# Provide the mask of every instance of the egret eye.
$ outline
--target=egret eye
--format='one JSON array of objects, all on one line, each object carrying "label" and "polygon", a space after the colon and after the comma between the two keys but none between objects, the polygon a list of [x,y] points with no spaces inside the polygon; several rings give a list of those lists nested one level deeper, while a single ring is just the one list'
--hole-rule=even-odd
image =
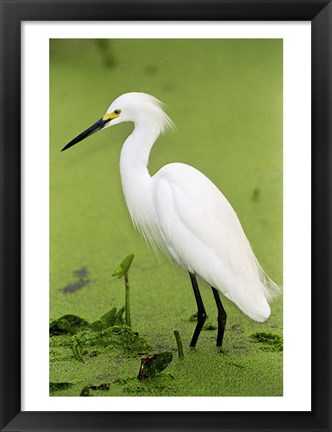
[{"label": "egret eye", "polygon": [[117,109],[115,111],[114,109],[114,114],[119,115],[120,115],[121,111],[122,110]]}]

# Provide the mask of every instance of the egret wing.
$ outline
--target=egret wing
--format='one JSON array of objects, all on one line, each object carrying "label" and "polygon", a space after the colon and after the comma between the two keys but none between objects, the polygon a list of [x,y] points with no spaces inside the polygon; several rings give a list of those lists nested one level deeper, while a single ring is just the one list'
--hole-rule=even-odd
[{"label": "egret wing", "polygon": [[254,255],[237,216],[235,212],[225,197],[209,179],[197,170],[187,165],[177,163],[164,166],[154,177],[154,196],[157,220],[164,247],[173,258],[184,267],[196,273],[208,283],[217,288],[225,295],[232,300],[248,315],[259,320],[257,309],[265,307],[264,314],[269,316],[269,308],[265,298],[266,294],[260,267]]}]

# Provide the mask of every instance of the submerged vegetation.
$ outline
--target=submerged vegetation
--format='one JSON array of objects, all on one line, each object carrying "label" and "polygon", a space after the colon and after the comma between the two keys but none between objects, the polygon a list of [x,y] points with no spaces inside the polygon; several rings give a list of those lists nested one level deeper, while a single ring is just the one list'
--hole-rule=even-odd
[{"label": "submerged vegetation", "polygon": [[[208,338],[209,352],[204,349],[191,349],[187,346],[183,347],[178,331],[174,331],[175,343],[169,347],[148,340],[127,326],[123,317],[124,306],[119,309],[114,307],[98,320],[91,323],[75,315],[68,315],[52,321],[50,325],[50,353],[51,379],[49,391],[51,396],[69,395],[84,396],[139,395],[184,395],[188,394],[197,395],[222,395],[224,390],[217,382],[224,381],[230,395],[254,395],[251,386],[246,385],[246,380],[258,367],[260,375],[259,385],[263,394],[282,394],[282,388],[279,387],[278,370],[269,370],[271,355],[276,356],[275,360],[282,361],[282,337],[272,332],[257,332],[245,338],[242,331],[238,331],[240,325],[233,325],[228,336],[231,342],[222,353],[213,347],[214,337]],[[193,389],[192,384],[197,379],[201,384],[201,388]],[[236,375],[236,379],[229,388],[228,380]],[[197,365],[200,364],[200,374],[195,378]],[[213,374],[217,377],[214,381]]]},{"label": "submerged vegetation", "polygon": [[[153,348],[145,339],[131,329],[125,322],[122,316],[125,307],[118,309],[114,307],[97,321],[90,324],[85,320],[73,315],[67,315],[51,322],[50,327],[50,340],[51,362],[68,361],[75,359],[77,361],[84,364],[90,363],[99,356],[105,355],[112,363],[116,352],[117,359],[126,358],[130,358],[134,359],[142,357],[138,377],[140,380],[153,377],[167,367],[172,360],[173,354],[167,351],[161,351],[157,353],[153,353]],[[96,384],[91,383],[85,385],[79,395],[84,396],[91,395],[91,391],[106,391],[110,389],[111,383],[106,383]],[[50,395],[55,394],[59,391],[63,390],[67,390],[73,387],[73,383],[65,382],[50,382]],[[64,352],[63,348],[69,348],[70,346],[71,350],[65,349],[66,354],[60,361],[58,356]]]},{"label": "submerged vegetation", "polygon": [[260,344],[261,344],[260,349],[264,351],[278,352],[282,352],[283,350],[283,339],[280,335],[273,333],[262,332],[258,332],[256,333],[251,335],[251,338],[256,342]]},{"label": "submerged vegetation", "polygon": [[[71,353],[67,351],[68,358],[76,360],[84,364],[103,354],[110,357],[115,352],[129,358],[136,358],[141,356],[141,363],[137,378],[141,380],[153,377],[164,370],[173,359],[172,352],[162,351],[153,354],[153,348],[145,339],[131,329],[130,310],[129,271],[134,255],[132,254],[127,256],[111,275],[125,278],[125,306],[118,309],[114,307],[102,315],[100,319],[91,323],[84,319],[74,315],[68,314],[50,322],[50,337],[51,361],[57,359],[57,352],[61,352],[61,347],[71,347]],[[90,396],[93,392],[110,390],[112,383],[94,384],[90,383],[82,388],[79,396]],[[70,389],[74,383],[64,382],[50,382],[50,395],[55,394],[59,391]],[[120,383],[119,377],[115,382]],[[125,311],[125,319],[122,317]]]},{"label": "submerged vegetation", "polygon": [[[208,359],[203,359],[198,351],[190,349],[185,356],[179,330],[174,330],[175,344],[168,346],[158,341],[151,341],[130,327],[130,297],[128,273],[134,256],[130,254],[117,268],[111,276],[125,277],[126,305],[119,308],[114,306],[97,320],[91,322],[81,317],[71,314],[64,315],[50,322],[50,372],[51,379],[49,390],[51,396],[64,395],[89,396],[112,395],[150,395],[187,394],[182,385],[188,381],[191,369],[197,361],[203,364],[207,360],[207,365],[203,367],[200,380],[211,379],[210,368],[220,374],[224,374],[224,380],[236,370],[240,370],[244,379],[251,369],[251,360],[254,356],[257,362],[257,351],[253,348],[255,344],[259,345],[258,351],[277,354],[282,352],[282,336],[271,332],[257,332],[245,339],[243,325],[237,324],[230,325],[229,338],[233,345],[223,352],[213,349],[212,340],[208,341],[210,349]],[[214,383],[210,382],[211,393],[216,394],[224,389],[216,389]],[[205,330],[216,330],[216,326],[208,322]],[[197,314],[193,314],[186,322],[191,323],[197,319]],[[268,365],[263,363],[260,371],[263,376]],[[238,350],[240,351],[235,362],[231,359]],[[230,348],[234,354],[230,356]],[[177,351],[177,359],[173,357]],[[279,394],[278,388],[274,391]]]}]

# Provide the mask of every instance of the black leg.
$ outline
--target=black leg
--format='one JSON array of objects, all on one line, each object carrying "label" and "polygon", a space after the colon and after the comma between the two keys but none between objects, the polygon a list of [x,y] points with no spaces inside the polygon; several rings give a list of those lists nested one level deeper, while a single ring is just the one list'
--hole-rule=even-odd
[{"label": "black leg", "polygon": [[219,292],[213,287],[211,287],[213,292],[218,311],[218,319],[217,317],[218,323],[218,328],[217,341],[216,345],[217,347],[221,347],[222,345],[227,316],[219,296]]},{"label": "black leg", "polygon": [[191,347],[195,347],[200,333],[206,319],[206,313],[200,293],[195,274],[189,272],[190,277],[195,297],[198,309],[198,315],[196,328],[190,344]]}]

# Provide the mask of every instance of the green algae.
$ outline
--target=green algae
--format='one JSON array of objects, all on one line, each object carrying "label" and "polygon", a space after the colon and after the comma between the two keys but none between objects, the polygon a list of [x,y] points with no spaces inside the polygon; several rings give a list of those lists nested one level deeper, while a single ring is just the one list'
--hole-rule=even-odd
[{"label": "green algae", "polygon": [[120,348],[123,352],[132,356],[136,356],[145,353],[151,349],[150,345],[145,339],[140,336],[138,332],[133,332],[130,328],[126,327],[113,326],[103,330],[99,332],[90,332],[83,336],[81,340],[83,344],[88,346],[109,347],[116,347]]},{"label": "green algae", "polygon": [[[63,334],[50,338],[50,380],[55,383],[70,382],[72,386],[51,392],[52,396],[79,396],[84,387],[88,387],[90,396],[280,396],[283,392],[283,352],[262,349],[273,345],[259,343],[250,337],[256,333],[282,333],[282,296],[274,301],[270,320],[261,324],[246,318],[227,298],[222,300],[228,316],[222,352],[215,347],[216,329],[202,332],[195,350],[188,348],[194,328],[188,317],[197,309],[188,277],[164,260],[158,261],[132,227],[121,191],[118,163],[121,145],[132,129],[131,125],[122,125],[93,136],[83,145],[61,154],[59,149],[101,115],[116,96],[127,91],[147,91],[167,103],[167,110],[177,126],[177,131],[160,138],[151,154],[149,167],[151,175],[168,162],[179,161],[191,164],[206,174],[224,193],[235,209],[262,266],[277,283],[282,284],[282,40],[198,40],[113,40],[112,47],[117,63],[111,68],[106,68],[93,40],[51,40],[50,91],[50,315],[52,320],[72,313],[96,325],[88,333],[83,332],[82,354],[84,363],[75,359],[71,348],[72,334]],[[111,330],[100,318],[115,305],[123,305],[123,281],[110,277],[114,267],[129,251],[135,251],[135,258],[131,268],[131,313],[135,332]],[[175,356],[165,371],[147,380],[138,381],[137,377],[142,356],[165,350],[176,353],[173,328],[180,332],[183,343],[184,359]],[[212,327],[216,322],[216,312],[210,288],[202,285],[201,289],[204,302]],[[89,274],[76,274],[76,269],[89,269]],[[90,388],[109,383],[110,387]],[[112,82],[112,87],[105,88],[105,82]],[[121,319],[115,326],[122,327]]]},{"label": "green algae", "polygon": [[283,351],[283,338],[279,334],[273,333],[262,332],[258,332],[252,335],[251,334],[251,338],[255,340],[257,342],[263,345],[259,348],[264,351],[279,352]]},{"label": "green algae", "polygon": [[108,390],[110,389],[112,384],[108,383],[101,383],[103,384],[95,385],[90,385],[83,387],[83,388],[80,393],[80,396],[91,396],[91,391],[100,391]]},{"label": "green algae", "polygon": [[[203,326],[202,330],[205,330],[210,331],[208,330],[213,330],[217,329],[217,325],[216,325],[211,322],[205,322],[205,324]],[[189,321],[192,322],[197,322],[198,316],[198,312],[197,312],[190,316]],[[205,317],[208,318],[208,315]]]},{"label": "green algae", "polygon": [[[151,352],[151,345],[143,338],[138,333],[133,331],[120,320],[120,326],[117,319],[118,315],[117,308],[112,308],[110,311],[103,315],[99,321],[103,325],[99,329],[95,322],[89,324],[88,322],[73,315],[66,315],[70,317],[69,322],[76,324],[72,327],[67,325],[62,327],[62,333],[55,332],[50,339],[50,361],[53,366],[57,363],[63,364],[74,359],[84,364],[91,363],[101,356],[109,358],[114,355],[117,362],[126,358],[135,358],[147,353]],[[149,357],[158,359],[145,369],[145,379],[149,375],[153,376],[167,366],[165,358],[164,360],[165,366],[162,362],[163,354],[158,353]],[[104,383],[100,384],[92,384],[90,383],[82,388],[79,394],[81,396],[90,396],[91,390],[96,391],[104,391],[109,390],[111,384]],[[76,384],[76,387],[81,382],[80,380],[75,384],[61,383],[53,383],[50,387],[50,395],[58,394],[59,391],[68,390]],[[64,323],[65,319],[62,317],[57,320],[51,321],[50,328],[54,329],[56,322]],[[84,326],[76,325],[78,323],[84,323]],[[67,349],[71,347],[71,352]],[[119,382],[118,378],[114,381]],[[77,333],[72,335],[73,331]]]},{"label": "green algae", "polygon": [[55,392],[61,390],[66,390],[70,388],[74,384],[66,382],[62,383],[56,383],[50,382],[49,384],[49,388],[50,392]]},{"label": "green algae", "polygon": [[216,325],[211,323],[212,322],[207,322],[209,323],[205,323],[203,327],[203,330],[208,330],[206,331],[212,330],[216,330],[217,328],[217,326]]},{"label": "green algae", "polygon": [[[142,353],[147,358],[151,357],[156,349],[151,342],[145,341],[135,346],[135,341],[140,336],[125,326],[114,326],[99,332],[87,332],[79,337],[85,360],[84,364],[75,360],[68,346],[68,335],[53,336],[50,341],[63,339],[67,342],[62,345],[58,343],[55,349],[63,356],[60,362],[51,361],[51,376],[56,377],[64,377],[73,384],[70,388],[51,390],[50,395],[57,396],[61,395],[112,396],[144,395],[151,396],[179,395],[177,396],[207,396],[212,394],[216,396],[249,395],[282,395],[282,351],[261,351],[252,340],[251,335],[259,332],[252,333],[244,325],[234,321],[225,331],[224,353],[214,347],[216,335],[209,337],[201,335],[197,348],[193,350],[188,346],[192,328],[190,324],[184,333],[188,340],[188,345],[183,345],[184,358],[173,359],[167,366],[167,373],[153,374],[149,378],[150,384],[140,384],[137,378],[142,362]],[[260,336],[264,342],[279,339],[268,337],[274,332],[266,331]],[[126,334],[125,340],[119,339],[115,344],[114,335],[120,336]],[[175,343],[170,353],[176,351]],[[260,326],[254,323],[254,328]],[[251,384],[256,381],[254,388]]]},{"label": "green algae", "polygon": [[[84,355],[88,354],[90,358],[99,354],[98,348],[115,347],[119,348],[124,352],[133,356],[143,354],[149,351],[151,347],[137,332],[133,332],[129,327],[125,325],[122,318],[123,308],[118,311],[115,307],[103,315],[101,319],[90,324],[85,320],[73,315],[67,315],[51,322],[50,327],[50,332],[51,336],[50,343],[50,347],[54,348],[51,352],[54,359],[56,357],[55,348],[58,347],[70,346],[75,359],[84,363],[85,361]],[[85,349],[87,347],[96,347],[96,349],[89,352]],[[61,332],[57,331],[60,324]]]}]

